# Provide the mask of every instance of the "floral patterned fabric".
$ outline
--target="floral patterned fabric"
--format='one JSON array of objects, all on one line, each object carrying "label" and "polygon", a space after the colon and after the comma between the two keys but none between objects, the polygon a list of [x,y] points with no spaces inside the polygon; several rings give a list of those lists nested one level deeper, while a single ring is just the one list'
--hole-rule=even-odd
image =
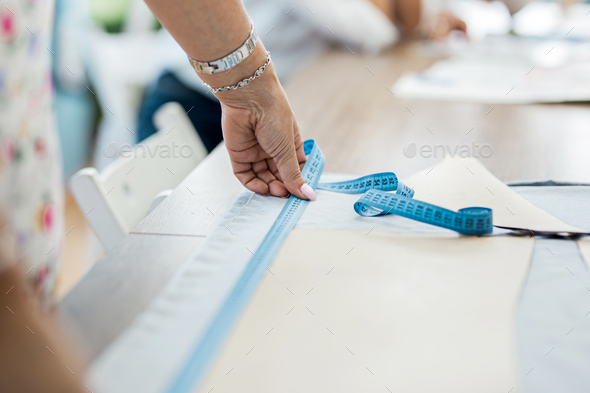
[{"label": "floral patterned fabric", "polygon": [[62,246],[63,228],[63,189],[61,175],[61,158],[53,113],[53,95],[50,42],[53,22],[54,0],[0,0],[0,207],[12,223],[18,260],[26,265],[27,276],[39,297],[45,297],[51,293],[55,279]]}]

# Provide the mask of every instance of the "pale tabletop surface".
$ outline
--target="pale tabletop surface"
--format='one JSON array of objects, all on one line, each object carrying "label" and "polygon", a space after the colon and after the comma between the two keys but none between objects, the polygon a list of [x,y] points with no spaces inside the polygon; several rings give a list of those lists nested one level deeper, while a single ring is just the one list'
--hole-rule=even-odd
[{"label": "pale tabletop surface", "polygon": [[[590,182],[590,112],[588,104],[500,105],[398,99],[389,89],[404,71],[425,69],[437,59],[424,56],[415,44],[407,44],[378,56],[364,56],[346,51],[332,51],[315,60],[287,82],[285,88],[300,125],[304,139],[313,138],[318,141],[326,157],[326,171],[361,175],[390,170],[404,177],[435,164],[442,157],[423,158],[419,154],[412,158],[405,157],[402,150],[412,142],[419,146],[449,145],[452,151],[455,146],[465,144],[490,145],[494,151],[491,157],[482,159],[483,164],[502,181],[553,180],[575,182]],[[221,145],[201,163],[169,197],[149,215],[111,252],[91,270],[60,304],[60,309],[86,344],[90,358],[94,358],[122,332],[140,312],[144,310],[203,239],[243,188],[233,176],[225,147]]]}]

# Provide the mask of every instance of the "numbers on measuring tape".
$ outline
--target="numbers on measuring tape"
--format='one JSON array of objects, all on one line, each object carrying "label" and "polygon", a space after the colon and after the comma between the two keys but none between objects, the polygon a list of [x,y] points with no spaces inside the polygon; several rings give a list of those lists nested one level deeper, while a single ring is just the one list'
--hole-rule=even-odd
[{"label": "numbers on measuring tape", "polygon": [[350,194],[358,194],[366,192],[372,189],[384,191],[396,191],[396,194],[413,198],[414,192],[408,185],[399,180],[396,174],[391,172],[385,172],[361,177],[357,179],[347,181],[328,183],[322,183],[318,184],[317,189],[325,190],[334,192]]},{"label": "numbers on measuring tape", "polygon": [[464,235],[482,235],[491,233],[493,230],[492,209],[481,207],[472,207],[461,209],[456,212],[424,202],[415,200],[401,195],[392,194],[377,190],[371,190],[367,192],[355,203],[354,208],[359,215],[366,217],[372,217],[390,214],[398,215],[429,224],[453,230]]}]

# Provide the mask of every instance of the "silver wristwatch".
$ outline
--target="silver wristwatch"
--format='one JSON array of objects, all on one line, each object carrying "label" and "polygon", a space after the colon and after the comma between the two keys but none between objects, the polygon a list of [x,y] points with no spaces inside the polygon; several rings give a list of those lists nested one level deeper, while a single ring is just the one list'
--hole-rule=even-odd
[{"label": "silver wristwatch", "polygon": [[216,60],[207,62],[195,60],[189,56],[187,56],[192,66],[197,73],[212,74],[230,70],[248,57],[254,50],[258,40],[258,36],[252,24],[252,28],[249,36],[242,45],[228,55]]}]

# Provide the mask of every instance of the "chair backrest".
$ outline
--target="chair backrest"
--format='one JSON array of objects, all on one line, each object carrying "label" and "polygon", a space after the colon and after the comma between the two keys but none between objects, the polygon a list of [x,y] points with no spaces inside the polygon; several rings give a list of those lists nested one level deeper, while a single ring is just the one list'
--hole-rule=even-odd
[{"label": "chair backrest", "polygon": [[158,132],[135,146],[125,145],[119,147],[113,144],[109,145],[102,153],[110,155],[120,155],[100,174],[95,168],[85,168],[73,175],[69,183],[69,187],[86,219],[107,251],[112,248],[149,213],[152,201],[161,191],[174,188],[207,156],[207,151],[182,107],[176,103],[168,103],[160,108],[154,118]]}]

